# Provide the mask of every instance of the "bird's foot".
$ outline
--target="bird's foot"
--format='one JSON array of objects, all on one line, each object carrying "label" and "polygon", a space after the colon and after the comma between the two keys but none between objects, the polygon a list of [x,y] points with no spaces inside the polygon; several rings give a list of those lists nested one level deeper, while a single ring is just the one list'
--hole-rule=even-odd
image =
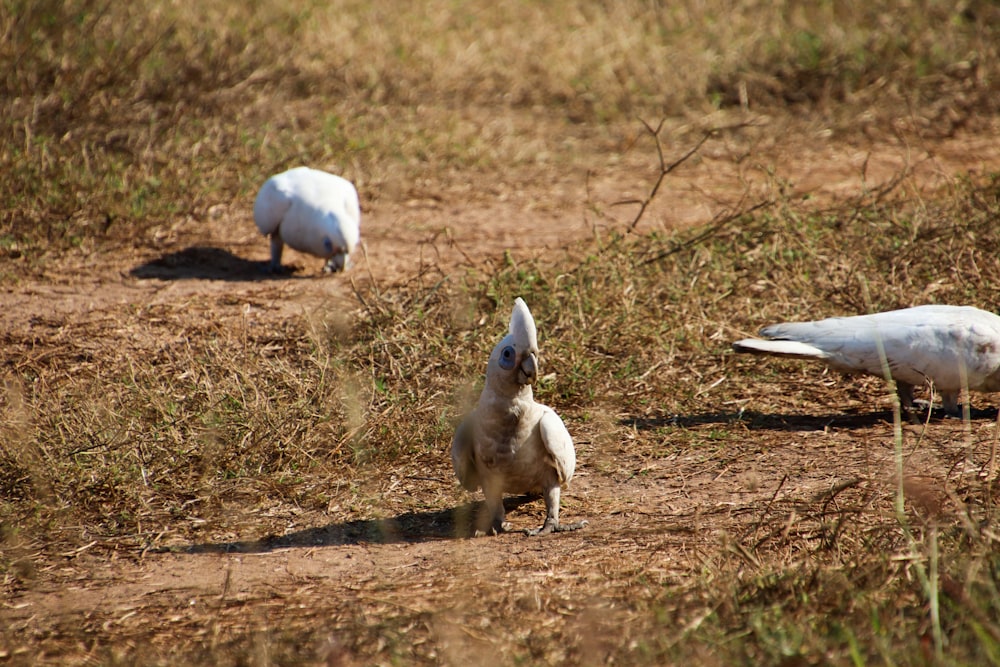
[{"label": "bird's foot", "polygon": [[524,531],[527,536],[536,536],[543,535],[555,532],[567,532],[581,529],[589,524],[588,520],[583,520],[569,524],[562,524],[550,520],[546,520],[542,527],[535,529],[527,529]]},{"label": "bird's foot", "polygon": [[[930,414],[934,414],[934,407],[932,402],[924,399],[913,399],[911,409],[911,415],[925,418]],[[941,405],[940,412],[942,418],[949,419],[962,419],[964,410],[962,404],[949,405],[947,401]]]},{"label": "bird's foot", "polygon": [[911,424],[917,425],[923,423],[932,413],[933,406],[930,402],[923,399],[914,399],[907,404],[901,405],[901,417]]},{"label": "bird's foot", "polygon": [[335,273],[344,272],[352,267],[353,263],[348,255],[337,255],[332,257],[324,264],[323,271],[325,273]]},{"label": "bird's foot", "polygon": [[488,530],[479,529],[475,530],[474,535],[476,537],[493,536],[508,532],[512,529],[512,525],[508,522],[504,521],[502,522],[495,522],[490,526]]},{"label": "bird's foot", "polygon": [[267,263],[261,267],[261,272],[267,275],[279,276],[282,275],[289,275],[295,272],[295,268],[288,266],[283,266],[279,264]]}]

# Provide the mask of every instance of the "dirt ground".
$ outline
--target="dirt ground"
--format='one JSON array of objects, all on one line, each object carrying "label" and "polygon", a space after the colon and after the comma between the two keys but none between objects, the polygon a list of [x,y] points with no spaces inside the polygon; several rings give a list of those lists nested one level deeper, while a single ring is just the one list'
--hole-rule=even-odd
[{"label": "dirt ground", "polygon": [[[629,601],[651,580],[681,596],[690,573],[720,566],[713,554],[729,543],[728,536],[765,535],[764,517],[782,516],[787,527],[812,521],[802,506],[839,490],[893,484],[891,421],[876,382],[865,387],[873,403],[847,411],[817,402],[811,416],[761,415],[759,432],[768,434],[767,447],[749,437],[716,458],[701,450],[661,457],[632,453],[628,442],[653,426],[606,413],[574,428],[580,466],[562,505],[565,520],[590,519],[583,531],[537,538],[514,534],[482,539],[451,538],[451,506],[395,513],[392,496],[425,494],[432,499],[454,484],[443,442],[439,461],[419,461],[376,485],[385,498],[384,517],[358,517],[336,507],[324,512],[291,508],[277,516],[255,517],[275,530],[276,539],[259,540],[259,526],[239,535],[207,535],[201,544],[162,538],[169,549],[139,551],[91,542],[39,570],[31,587],[0,603],[0,620],[20,643],[0,645],[0,663],[88,664],[114,657],[139,663],[242,641],[250,664],[282,663],[278,639],[300,633],[318,664],[425,661],[459,665],[488,656],[510,661],[509,642],[528,642],[513,624],[496,624],[497,614],[551,615],[552,633],[565,641],[565,653],[537,656],[539,662],[603,663],[612,645],[639,640],[624,631],[637,613]],[[269,250],[252,225],[249,201],[220,201],[198,218],[181,219],[145,247],[50,258],[45,268],[0,295],[0,328],[10,336],[37,336],[41,355],[82,323],[98,324],[130,308],[155,305],[237,326],[243,319],[274,320],[299,317],[321,308],[358,309],[351,283],[403,281],[430,265],[447,274],[508,250],[517,258],[558,251],[572,241],[628,224],[637,207],[613,203],[644,196],[655,175],[648,150],[632,149],[595,173],[535,173],[511,182],[468,183],[437,191],[415,188],[364,199],[363,250],[347,275],[323,276],[320,260],[290,252],[286,259],[301,269],[288,279],[265,279],[257,273]],[[671,176],[640,225],[670,228],[702,223],[773,186],[775,176],[817,203],[853,197],[909,168],[908,186],[915,190],[948,187],[957,173],[1000,170],[1000,147],[993,132],[904,146],[895,141],[862,146],[838,144],[821,135],[772,138],[748,149],[716,141]],[[983,471],[996,423],[987,417],[970,424],[933,423],[920,448],[906,453],[912,478],[933,489],[943,479],[974,478]],[[107,331],[91,345],[121,344],[153,350],[172,334],[167,328],[140,321],[134,331]],[[386,655],[379,623],[388,618],[412,618],[407,656]],[[541,501],[511,501],[511,520],[518,529],[541,521]],[[693,628],[710,609],[691,602],[683,620]],[[710,420],[691,417],[690,429],[711,429]]]}]

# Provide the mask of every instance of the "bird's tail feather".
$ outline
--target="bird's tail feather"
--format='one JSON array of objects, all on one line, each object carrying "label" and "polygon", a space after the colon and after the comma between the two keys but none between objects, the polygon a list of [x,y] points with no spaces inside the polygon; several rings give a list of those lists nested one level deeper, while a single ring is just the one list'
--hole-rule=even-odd
[{"label": "bird's tail feather", "polygon": [[733,343],[732,348],[737,352],[799,358],[822,358],[826,356],[822,350],[812,345],[796,341],[752,339],[744,339]]}]

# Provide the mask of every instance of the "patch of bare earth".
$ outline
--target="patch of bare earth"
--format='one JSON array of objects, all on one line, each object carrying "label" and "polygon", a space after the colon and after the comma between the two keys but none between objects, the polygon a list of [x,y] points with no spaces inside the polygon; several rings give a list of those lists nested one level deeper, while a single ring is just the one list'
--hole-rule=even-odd
[{"label": "patch of bare earth", "polygon": [[[566,520],[590,519],[583,531],[535,539],[516,533],[481,539],[455,538],[456,526],[477,508],[475,495],[466,507],[437,502],[455,487],[444,441],[437,457],[415,462],[388,478],[366,481],[380,501],[380,516],[360,515],[333,502],[325,509],[262,505],[229,509],[244,517],[244,531],[181,540],[167,531],[148,549],[124,540],[94,541],[42,562],[27,588],[0,602],[1,658],[13,664],[83,664],[117,655],[142,663],[169,655],[206,656],[211,647],[240,642],[249,664],[305,659],[328,665],[393,661],[384,648],[395,641],[410,647],[399,659],[451,664],[512,660],[511,645],[531,652],[537,638],[523,634],[517,618],[550,632],[534,660],[599,665],[617,648],[641,645],[647,632],[668,632],[683,642],[684,630],[720,608],[687,586],[694,573],[715,572],[722,578],[765,557],[796,562],[810,543],[839,539],[837,521],[891,521],[895,456],[890,415],[881,384],[865,384],[866,405],[824,404],[824,387],[816,387],[808,404],[789,398],[787,414],[774,414],[728,400],[725,387],[705,391],[705,413],[652,422],[632,415],[597,411],[584,423],[568,423],[578,442],[578,472],[562,503]],[[426,272],[445,277],[507,251],[515,259],[559,252],[583,238],[628,226],[637,206],[615,202],[644,198],[656,174],[652,155],[639,135],[631,148],[589,174],[540,170],[503,183],[484,178],[438,191],[416,187],[368,199],[363,222],[364,249],[347,275],[323,276],[317,259],[289,253],[299,272],[275,279],[259,273],[268,249],[252,225],[249,201],[221,201],[201,216],[179,220],[147,246],[53,257],[0,295],[0,330],[8,343],[30,344],[30,355],[55,355],[112,345],[143,353],[168,343],[201,321],[234,328],[251,321],[274,324],[334,308],[353,314],[359,307],[352,285],[394,285]],[[640,225],[667,229],[707,222],[720,213],[772,195],[777,187],[811,196],[818,206],[858,195],[906,171],[905,186],[916,192],[949,186],[956,174],[1000,169],[1000,148],[986,135],[913,143],[838,144],[821,136],[774,137],[762,132],[757,142],[716,140],[670,176]],[[912,488],[925,493],[928,512],[955,512],[954,500],[938,490],[967,488],[988,473],[996,423],[983,419],[907,426],[905,466]],[[511,499],[510,521],[519,529],[541,524],[542,502]],[[636,596],[660,596],[675,615],[656,621],[637,611]],[[721,423],[744,425],[745,437],[687,448],[692,437],[703,443]],[[283,637],[299,637],[306,645],[275,655]],[[425,511],[407,510],[403,498],[427,498]],[[819,368],[807,368],[798,377],[816,384]],[[379,633],[384,626],[399,634],[390,641]]]}]

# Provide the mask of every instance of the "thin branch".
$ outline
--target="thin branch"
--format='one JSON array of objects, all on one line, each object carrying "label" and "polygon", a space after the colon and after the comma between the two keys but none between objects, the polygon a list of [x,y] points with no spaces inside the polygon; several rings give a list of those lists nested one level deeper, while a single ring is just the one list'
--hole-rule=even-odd
[{"label": "thin branch", "polygon": [[753,125],[753,122],[743,122],[727,126],[715,127],[704,131],[700,139],[688,151],[668,165],[665,158],[660,133],[666,119],[661,119],[655,129],[644,120],[640,120],[646,129],[654,138],[660,167],[660,172],[649,194],[642,200],[634,200],[630,203],[640,203],[640,209],[628,227],[629,232],[633,231],[641,220],[647,209],[654,199],[665,178],[676,169],[696,154],[709,139],[724,131],[734,130]]},{"label": "thin branch", "polygon": [[754,526],[751,532],[756,536],[759,530],[761,525],[770,512],[772,506],[778,494],[783,487],[788,478],[787,472],[782,478],[771,496],[762,514]]}]

